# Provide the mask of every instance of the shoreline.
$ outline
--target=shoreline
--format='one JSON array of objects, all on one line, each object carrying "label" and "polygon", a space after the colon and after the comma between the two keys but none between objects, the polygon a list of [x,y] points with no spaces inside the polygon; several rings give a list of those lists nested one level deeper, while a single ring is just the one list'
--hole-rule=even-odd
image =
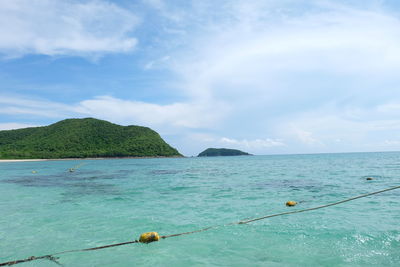
[{"label": "shoreline", "polygon": [[170,157],[164,156],[150,156],[148,157],[109,157],[89,158],[67,158],[47,159],[0,159],[0,163],[23,162],[29,162],[48,161],[64,161],[83,160],[106,160],[125,159],[147,159],[166,158],[185,158],[185,156],[174,156]]},{"label": "shoreline", "polygon": [[0,159],[0,163],[3,162],[29,162],[44,161],[49,161],[46,159]]}]

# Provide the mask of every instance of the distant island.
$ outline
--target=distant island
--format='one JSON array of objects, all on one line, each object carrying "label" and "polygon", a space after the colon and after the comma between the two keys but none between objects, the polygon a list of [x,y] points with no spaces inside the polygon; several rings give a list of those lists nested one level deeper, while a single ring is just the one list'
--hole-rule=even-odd
[{"label": "distant island", "polygon": [[247,155],[251,155],[251,154],[238,150],[234,149],[220,148],[208,148],[199,154],[198,157],[205,157],[224,156],[234,156]]},{"label": "distant island", "polygon": [[140,126],[122,126],[105,121],[92,118],[86,118],[82,119],[68,119],[57,122],[48,126],[27,128],[12,130],[6,130],[0,131],[0,159],[46,159],[69,158],[90,158],[113,157],[183,157],[180,153],[165,142],[158,133],[149,128]]}]

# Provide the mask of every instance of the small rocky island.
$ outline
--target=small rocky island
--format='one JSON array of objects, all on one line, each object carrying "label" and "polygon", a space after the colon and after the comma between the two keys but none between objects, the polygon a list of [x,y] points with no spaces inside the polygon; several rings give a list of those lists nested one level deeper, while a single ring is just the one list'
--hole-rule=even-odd
[{"label": "small rocky island", "polygon": [[208,148],[199,154],[198,157],[205,157],[224,156],[236,156],[247,155],[251,155],[251,154],[238,150],[234,149],[220,148]]}]

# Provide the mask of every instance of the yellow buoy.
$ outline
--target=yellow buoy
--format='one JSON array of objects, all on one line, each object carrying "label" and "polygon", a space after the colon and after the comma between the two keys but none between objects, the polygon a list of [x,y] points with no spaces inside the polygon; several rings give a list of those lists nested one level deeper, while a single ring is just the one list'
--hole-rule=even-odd
[{"label": "yellow buoy", "polygon": [[158,233],[156,232],[148,232],[140,235],[139,242],[144,243],[148,243],[156,241],[159,241],[160,237]]},{"label": "yellow buoy", "polygon": [[33,174],[37,173],[37,171],[33,170],[32,172]]},{"label": "yellow buoy", "polygon": [[289,207],[297,205],[297,202],[295,201],[288,201],[287,203],[286,201],[286,206],[290,206]]}]

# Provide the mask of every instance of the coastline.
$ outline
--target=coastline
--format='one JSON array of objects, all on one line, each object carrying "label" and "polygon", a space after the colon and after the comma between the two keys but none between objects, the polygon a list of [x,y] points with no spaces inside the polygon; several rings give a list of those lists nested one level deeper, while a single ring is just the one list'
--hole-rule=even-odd
[{"label": "coastline", "polygon": [[47,161],[63,161],[82,160],[105,160],[124,159],[143,159],[162,158],[185,158],[185,156],[174,156],[170,157],[164,156],[149,156],[147,157],[109,157],[89,158],[67,158],[47,159],[0,159],[0,163],[22,162],[28,162]]},{"label": "coastline", "polygon": [[27,162],[42,161],[48,161],[48,159],[0,159],[0,163],[3,162]]}]

